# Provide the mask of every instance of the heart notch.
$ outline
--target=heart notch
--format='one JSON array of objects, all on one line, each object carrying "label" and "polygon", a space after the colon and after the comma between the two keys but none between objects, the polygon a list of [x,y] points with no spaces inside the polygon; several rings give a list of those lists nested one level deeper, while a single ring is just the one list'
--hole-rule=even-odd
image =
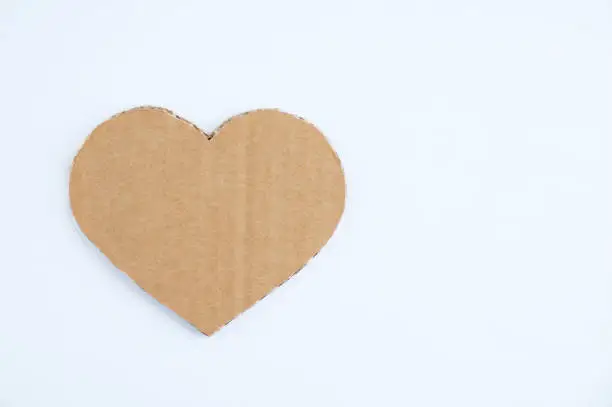
[{"label": "heart notch", "polygon": [[305,120],[277,110],[256,110],[231,118],[210,135],[166,109],[151,107],[141,107],[118,114],[98,126],[89,136],[74,160],[70,178],[70,198],[73,214],[84,234],[118,269],[124,272],[148,293],[208,336],[257,302],[303,267],[328,242],[340,219],[345,205],[345,179],[339,159],[321,132]]}]

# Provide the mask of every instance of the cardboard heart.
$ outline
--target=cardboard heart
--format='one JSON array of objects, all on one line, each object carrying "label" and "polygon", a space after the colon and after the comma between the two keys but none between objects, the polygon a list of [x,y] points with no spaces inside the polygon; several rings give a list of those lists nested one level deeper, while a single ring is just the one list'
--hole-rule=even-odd
[{"label": "cardboard heart", "polygon": [[97,127],[88,138],[74,160],[70,181],[70,197],[73,213],[82,231],[117,268],[125,272],[146,291],[206,334],[211,334],[258,301],[297,272],[317,253],[333,234],[344,208],[345,182],[339,159],[322,134],[312,125],[292,115],[274,110],[258,110],[235,116],[209,136],[190,123],[167,110],[153,107],[142,107],[118,114]]}]

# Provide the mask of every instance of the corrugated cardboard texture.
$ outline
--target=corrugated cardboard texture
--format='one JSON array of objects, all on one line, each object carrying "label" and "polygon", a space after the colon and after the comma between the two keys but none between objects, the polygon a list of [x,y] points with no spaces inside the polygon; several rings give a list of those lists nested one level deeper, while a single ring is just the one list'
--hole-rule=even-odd
[{"label": "corrugated cardboard texture", "polygon": [[221,126],[212,136],[208,136],[195,126],[164,109],[143,106],[117,115],[95,128],[74,160],[70,183],[70,197],[74,215],[85,235],[121,270],[125,272],[146,291],[206,334],[214,332],[296,273],[316,254],[332,235],[344,209],[345,181],[339,160],[325,138],[315,127],[303,120],[275,110],[258,110],[234,117]]}]

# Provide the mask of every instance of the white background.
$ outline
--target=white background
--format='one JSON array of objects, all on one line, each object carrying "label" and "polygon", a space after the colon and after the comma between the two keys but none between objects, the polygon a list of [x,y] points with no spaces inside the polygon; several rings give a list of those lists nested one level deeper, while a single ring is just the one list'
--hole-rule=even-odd
[{"label": "white background", "polygon": [[[612,4],[606,1],[572,0],[239,1],[0,1],[0,407],[227,406],[610,407],[612,403]],[[164,105],[209,131],[233,114],[260,107],[276,107],[305,117],[323,130],[342,159],[348,182],[347,211],[333,240],[300,274],[211,338],[204,337],[154,301],[100,255],[79,232],[70,214],[67,187],[71,160],[91,129],[114,113],[140,104]]]}]

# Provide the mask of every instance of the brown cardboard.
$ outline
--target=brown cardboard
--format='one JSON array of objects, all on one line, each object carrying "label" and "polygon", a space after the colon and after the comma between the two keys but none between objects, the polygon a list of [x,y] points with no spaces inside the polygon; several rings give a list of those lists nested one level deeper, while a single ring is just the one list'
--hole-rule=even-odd
[{"label": "brown cardboard", "polygon": [[289,114],[273,110],[257,110],[229,119],[209,137],[191,123],[163,108],[141,107],[116,115],[96,128],[88,138],[74,160],[70,182],[70,196],[73,213],[83,232],[110,260],[116,267],[125,272],[147,292],[208,335],[212,333],[251,306],[302,268],[322,247],[332,235],[344,209],[345,181],[339,160],[323,135],[312,125]]}]

